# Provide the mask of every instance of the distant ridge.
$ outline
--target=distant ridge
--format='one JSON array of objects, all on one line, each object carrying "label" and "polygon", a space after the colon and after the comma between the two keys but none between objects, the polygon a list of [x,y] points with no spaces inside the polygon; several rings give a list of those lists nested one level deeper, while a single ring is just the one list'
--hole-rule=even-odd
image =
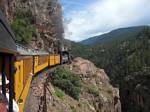
[{"label": "distant ridge", "polygon": [[135,27],[121,28],[114,30],[111,31],[111,32],[100,35],[93,37],[87,39],[80,42],[78,43],[85,45],[89,45],[93,44],[106,42],[116,40],[116,39],[118,40],[120,39],[133,37],[139,33],[137,32],[139,32],[145,28],[150,26],[133,26]]}]

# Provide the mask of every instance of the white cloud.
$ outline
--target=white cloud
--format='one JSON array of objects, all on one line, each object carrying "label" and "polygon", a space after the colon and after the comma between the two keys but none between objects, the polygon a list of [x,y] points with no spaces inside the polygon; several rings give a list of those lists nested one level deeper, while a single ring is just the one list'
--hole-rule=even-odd
[{"label": "white cloud", "polygon": [[[71,40],[78,41],[88,38],[97,34],[101,34],[105,32],[107,32],[116,28],[123,27],[139,25],[145,25],[150,24],[150,13],[149,15],[150,7],[150,0],[97,0],[97,2],[93,3],[88,6],[83,10],[78,11],[72,11],[71,13],[67,14],[67,18],[71,19],[70,20],[69,24],[68,22],[68,27],[69,33],[70,31],[72,35],[67,35],[66,38]],[[67,30],[66,34],[68,32]]]}]

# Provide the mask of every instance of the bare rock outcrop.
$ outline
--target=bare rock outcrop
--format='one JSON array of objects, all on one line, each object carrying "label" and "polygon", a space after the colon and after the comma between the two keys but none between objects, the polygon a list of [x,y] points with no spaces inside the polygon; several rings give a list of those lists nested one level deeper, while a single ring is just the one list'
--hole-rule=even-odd
[{"label": "bare rock outcrop", "polygon": [[67,67],[71,70],[75,72],[75,73],[80,75],[81,79],[85,82],[90,82],[95,85],[98,83],[102,84],[103,83],[108,84],[109,82],[109,77],[108,77],[103,69],[98,68],[92,63],[88,60],[86,60],[82,58],[79,57],[75,59],[73,60],[75,61],[71,62],[73,63],[67,66],[66,64],[66,68]]}]

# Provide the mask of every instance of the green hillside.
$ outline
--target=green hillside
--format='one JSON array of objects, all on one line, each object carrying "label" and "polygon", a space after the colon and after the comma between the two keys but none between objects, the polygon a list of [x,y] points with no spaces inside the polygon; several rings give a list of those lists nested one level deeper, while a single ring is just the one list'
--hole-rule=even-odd
[{"label": "green hillside", "polygon": [[[98,67],[103,68],[104,68],[107,73],[110,77],[113,84],[116,85],[120,84],[122,79],[123,78],[128,75],[132,75],[136,73],[134,72],[142,72],[149,71],[150,69],[150,27],[144,27],[140,30],[136,31],[136,33],[131,31],[131,32],[124,35],[122,39],[122,35],[119,39],[115,38],[107,38],[108,40],[100,44],[101,43],[97,43],[90,45],[82,45],[78,43],[72,43],[72,53],[74,57],[80,56],[90,60],[91,61],[95,63]],[[119,35],[118,33],[120,32],[116,31],[116,34],[114,32],[114,35]]]},{"label": "green hillside", "polygon": [[121,41],[125,39],[132,39],[132,37],[135,37],[141,30],[142,32],[143,27],[144,28],[149,26],[136,26],[134,27],[122,28],[114,30],[108,33],[104,33],[106,34],[96,36],[82,41],[80,43],[84,45],[90,45],[98,43],[96,44],[102,44],[106,43],[111,42],[111,43],[115,41],[117,42]]}]

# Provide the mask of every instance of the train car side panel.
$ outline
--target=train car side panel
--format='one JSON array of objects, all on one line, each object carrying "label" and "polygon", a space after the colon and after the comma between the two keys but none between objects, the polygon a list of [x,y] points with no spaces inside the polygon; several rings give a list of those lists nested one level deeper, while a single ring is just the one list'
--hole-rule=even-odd
[{"label": "train car side panel", "polygon": [[33,59],[34,58],[30,57],[23,60],[23,71],[24,69],[23,74],[23,85],[25,86],[27,83],[29,77],[32,72],[33,68]]},{"label": "train car side panel", "polygon": [[34,62],[39,62],[37,63],[39,64],[35,64],[34,67],[34,72],[35,74],[47,67],[48,67],[48,63],[49,65],[48,61],[49,57],[47,56],[38,56],[38,61],[37,60],[35,61],[34,59]]},{"label": "train car side panel", "polygon": [[45,63],[36,67],[35,68],[34,72],[35,74],[42,70],[48,66],[48,63]]},{"label": "train car side panel", "polygon": [[18,101],[20,95],[23,89],[23,60],[22,60],[15,62],[15,66],[17,70],[15,74],[14,83],[15,96],[15,100]]},{"label": "train car side panel", "polygon": [[60,64],[60,55],[55,55],[55,63],[56,65]]},{"label": "train car side panel", "polygon": [[30,57],[24,58],[19,61],[16,62],[15,65],[17,69],[15,76],[15,86],[14,84],[15,90],[15,99],[18,104],[20,112],[23,112],[23,108],[26,100],[27,94],[29,90],[31,81],[32,80],[32,76],[31,76],[33,64],[31,63],[33,63],[33,59],[31,55]]},{"label": "train car side panel", "polygon": [[54,55],[50,55],[50,66],[54,66],[55,64],[55,56]]},{"label": "train car side panel", "polygon": [[[25,86],[21,95],[20,98],[17,103],[18,103],[19,109],[20,111],[18,112],[23,112],[24,107],[27,96],[27,94],[29,90],[32,79],[32,76],[30,75],[27,81],[26,86]],[[19,102],[19,100],[20,100],[20,101]]]}]

